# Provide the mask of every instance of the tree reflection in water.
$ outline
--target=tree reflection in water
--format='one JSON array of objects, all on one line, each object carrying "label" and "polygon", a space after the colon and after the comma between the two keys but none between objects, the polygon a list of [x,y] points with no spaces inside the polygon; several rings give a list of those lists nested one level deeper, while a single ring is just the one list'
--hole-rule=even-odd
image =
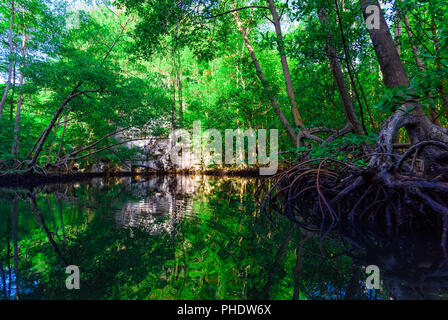
[{"label": "tree reflection in water", "polygon": [[[442,288],[446,286],[445,262],[436,251],[428,258],[432,251],[409,245],[384,245],[367,242],[359,235],[344,238],[336,235],[320,243],[318,232],[304,231],[279,215],[266,216],[259,212],[255,199],[258,181],[254,179],[195,176],[157,176],[159,177],[98,179],[82,183],[46,186],[30,190],[1,190],[0,195],[0,285],[3,298],[17,299],[293,299],[377,299],[422,297],[429,298],[447,297]],[[381,291],[366,290],[364,283],[366,276],[361,267],[367,264],[377,264],[381,270],[385,288]],[[66,265],[78,265],[81,273],[81,290],[69,290],[65,289]],[[429,281],[431,290],[416,291],[415,286],[422,287],[422,282]],[[411,271],[425,268],[430,276],[420,277],[421,273]],[[407,264],[401,258],[409,253]]]}]

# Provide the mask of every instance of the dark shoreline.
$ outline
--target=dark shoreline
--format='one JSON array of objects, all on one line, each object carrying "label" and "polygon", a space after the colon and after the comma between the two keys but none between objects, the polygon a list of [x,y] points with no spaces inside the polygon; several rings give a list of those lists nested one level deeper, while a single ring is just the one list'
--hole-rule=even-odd
[{"label": "dark shoreline", "polygon": [[156,176],[179,175],[204,175],[208,176],[237,177],[255,177],[259,176],[259,169],[246,169],[242,170],[212,170],[199,172],[195,171],[164,172],[160,171],[148,172],[114,172],[92,173],[77,173],[67,174],[67,173],[43,175],[39,174],[10,174],[0,175],[0,188],[7,188],[20,187],[31,188],[47,184],[69,183],[89,180],[95,178],[135,177],[149,177]]}]

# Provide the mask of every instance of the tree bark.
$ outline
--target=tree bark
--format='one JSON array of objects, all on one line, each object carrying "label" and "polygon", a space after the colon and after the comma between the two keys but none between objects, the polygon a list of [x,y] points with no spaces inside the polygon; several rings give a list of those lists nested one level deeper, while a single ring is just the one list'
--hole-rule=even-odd
[{"label": "tree bark", "polygon": [[3,113],[4,107],[8,94],[11,82],[12,73],[13,67],[13,43],[12,36],[13,32],[14,14],[14,0],[11,0],[11,9],[8,38],[9,52],[9,60],[8,77],[6,83],[5,89],[1,100],[0,103],[0,121],[1,121]]},{"label": "tree bark", "polygon": [[269,85],[267,80],[262,70],[254,51],[245,29],[240,19],[237,11],[233,11],[232,14],[234,17],[238,28],[244,40],[247,49],[249,53],[258,77],[262,84],[264,89],[266,92],[276,113],[291,139],[295,146],[298,146],[298,143],[296,134],[288,121],[281,110],[277,100]]},{"label": "tree bark", "polygon": [[48,125],[38,140],[37,146],[29,165],[31,167],[35,165],[42,150],[44,144],[55,124],[57,120],[68,104],[73,98],[80,96],[87,93],[100,92],[104,91],[99,89],[95,90],[90,90],[76,91],[82,84],[82,82],[78,82],[72,91],[61,104]]},{"label": "tree bark", "polygon": [[288,95],[290,100],[291,108],[294,119],[295,125],[299,128],[303,127],[303,121],[300,113],[298,108],[295,93],[293,87],[288,63],[286,55],[280,20],[276,9],[273,0],[268,0],[269,7],[273,20],[277,37],[278,50],[280,54],[282,67]]},{"label": "tree bark", "polygon": [[[69,159],[74,159],[74,156],[84,151],[89,150],[108,138],[116,135],[130,128],[131,127],[124,127],[106,135],[92,143],[89,144],[79,149],[74,151],[67,154],[62,157],[58,157],[59,163],[57,160],[55,163],[56,165],[60,164],[60,162]],[[131,140],[131,141],[140,140],[138,139],[133,139],[135,140]],[[130,141],[125,141],[127,142],[122,142],[120,143],[125,143]]]}]

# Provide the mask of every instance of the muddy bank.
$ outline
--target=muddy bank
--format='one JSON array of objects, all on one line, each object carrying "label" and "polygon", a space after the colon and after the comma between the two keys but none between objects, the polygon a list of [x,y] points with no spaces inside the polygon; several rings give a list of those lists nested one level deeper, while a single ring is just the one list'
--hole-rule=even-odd
[{"label": "muddy bank", "polygon": [[8,174],[0,175],[0,187],[21,187],[30,188],[42,185],[49,184],[67,183],[88,180],[94,178],[132,177],[168,175],[198,175],[221,176],[250,177],[255,177],[259,176],[259,169],[255,168],[253,169],[231,170],[186,171],[158,171],[136,172],[115,172],[83,173],[71,173],[49,174],[47,175],[31,173],[21,174]]}]

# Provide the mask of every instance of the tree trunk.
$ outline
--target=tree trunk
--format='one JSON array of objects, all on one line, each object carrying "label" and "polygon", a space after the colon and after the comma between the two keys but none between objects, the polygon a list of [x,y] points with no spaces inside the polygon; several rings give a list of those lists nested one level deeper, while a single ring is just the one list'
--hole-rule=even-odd
[{"label": "tree trunk", "polygon": [[389,29],[379,3],[378,0],[360,0],[361,5],[364,17],[367,18],[366,8],[370,5],[376,5],[380,10],[380,28],[378,29],[372,28],[368,29],[369,34],[383,74],[385,85],[389,88],[394,88],[398,86],[404,86],[408,87],[410,83],[397,51]]},{"label": "tree trunk", "polygon": [[[233,11],[232,14],[234,17],[239,30],[244,40],[247,49],[249,53],[258,77],[262,84],[264,89],[266,92],[276,113],[291,139],[295,146],[298,146],[298,143],[296,134],[288,121],[281,110],[277,100],[269,85],[267,80],[262,70],[254,51],[245,29],[240,19],[237,11]],[[236,8],[232,5],[234,10]]]},{"label": "tree trunk", "polygon": [[[16,80],[16,63],[14,60],[13,73],[12,90],[10,102],[10,121],[14,120],[13,119],[13,115],[14,99],[16,84],[15,86]],[[17,50],[14,50],[14,54],[16,51]]]},{"label": "tree trunk", "polygon": [[275,255],[271,265],[268,271],[268,275],[266,283],[263,289],[264,295],[262,299],[269,300],[271,291],[271,287],[275,284],[275,280],[274,273],[281,265],[284,260],[287,249],[292,237],[293,232],[297,225],[291,225],[286,232],[282,242],[279,247]]},{"label": "tree trunk", "polygon": [[183,128],[183,102],[182,87],[181,68],[179,63],[179,68],[177,77],[178,87],[178,95],[179,113],[179,127],[182,128]]},{"label": "tree trunk", "polygon": [[16,157],[18,156],[20,129],[20,123],[21,111],[23,100],[23,91],[24,73],[26,54],[27,37],[26,30],[26,26],[24,26],[23,34],[22,47],[22,69],[20,73],[19,88],[19,93],[17,103],[16,115],[14,129],[14,140],[12,148],[11,154]]},{"label": "tree trunk", "polygon": [[307,241],[312,237],[312,233],[301,229],[301,239],[298,241],[296,249],[296,262],[295,266],[293,270],[294,284],[293,295],[292,300],[300,300],[300,289],[301,277],[300,277],[303,267],[304,257],[306,250],[304,246]]},{"label": "tree trunk", "polygon": [[[343,46],[348,75],[351,87],[356,98],[360,109],[360,112],[362,128],[365,134],[369,134],[365,125],[364,112],[363,107],[354,78],[356,77],[356,73],[352,64],[350,52],[346,43],[345,34],[343,28],[342,16],[340,14],[338,0],[334,0],[337,16],[339,29],[341,34],[341,38]],[[369,107],[367,102],[365,99],[366,103],[366,107],[368,111],[369,115],[370,115]]]},{"label": "tree trunk", "polygon": [[61,154],[62,148],[64,141],[65,134],[68,121],[68,117],[69,111],[68,109],[65,114],[64,120],[64,124],[61,138],[59,146],[57,155],[56,160],[59,160]]},{"label": "tree trunk", "polygon": [[[347,89],[341,66],[340,65],[335,48],[332,45],[333,37],[330,29],[326,40],[327,53],[328,59],[329,57],[331,71],[334,77],[342,103],[344,108],[344,112],[347,120],[353,131],[357,134],[362,134],[363,130],[358,119],[356,114],[354,108],[352,101]],[[319,13],[319,17],[322,25],[328,26],[328,18],[325,11],[322,7]]]},{"label": "tree trunk", "polygon": [[54,147],[56,139],[57,139],[57,133],[62,119],[60,118],[55,127],[54,134],[54,136],[51,142],[51,145],[48,153],[46,165],[48,165],[49,164],[51,160],[51,156],[53,152]]},{"label": "tree trunk", "polygon": [[66,106],[73,98],[82,94],[82,92],[77,92],[77,89],[81,86],[82,82],[78,82],[72,91],[61,104],[56,112],[53,117],[49,124],[44,131],[37,145],[36,150],[33,155],[30,165],[31,167],[35,165],[45,142],[47,138],[55,124],[60,115],[64,110]]},{"label": "tree trunk", "polygon": [[176,82],[175,78],[171,78],[173,94],[172,99],[171,118],[171,129],[172,131],[176,130]]},{"label": "tree trunk", "polygon": [[[398,131],[401,127],[405,127],[408,134],[413,145],[423,141],[434,140],[444,143],[448,143],[448,129],[440,127],[432,123],[427,117],[419,104],[410,100],[404,103],[384,124],[378,138],[377,145],[376,155],[371,158],[370,166],[381,168],[386,172],[394,165],[393,148],[393,138],[397,135]],[[360,2],[364,17],[367,18],[366,8],[373,3],[380,9],[380,25],[379,29],[369,28],[368,31],[384,77],[384,83],[389,88],[394,88],[400,86],[408,87],[410,83],[397,51],[388,26],[380,6],[377,0],[360,0]],[[437,164],[432,160],[438,157],[433,148],[425,148],[425,172],[426,176],[434,174],[437,170]]]},{"label": "tree trunk", "polygon": [[290,100],[291,108],[295,123],[298,128],[303,127],[303,121],[298,108],[296,98],[293,87],[289,68],[285,50],[284,41],[282,33],[280,20],[276,9],[273,0],[268,0],[269,7],[273,20],[277,37],[278,50],[280,54],[282,67],[288,95]]},{"label": "tree trunk", "polygon": [[9,50],[9,60],[8,77],[6,83],[5,89],[1,100],[0,103],[0,124],[2,118],[4,106],[5,103],[7,98],[11,82],[12,73],[13,67],[13,43],[12,36],[13,32],[14,14],[14,0],[11,0],[11,10],[9,28],[8,40]]}]

